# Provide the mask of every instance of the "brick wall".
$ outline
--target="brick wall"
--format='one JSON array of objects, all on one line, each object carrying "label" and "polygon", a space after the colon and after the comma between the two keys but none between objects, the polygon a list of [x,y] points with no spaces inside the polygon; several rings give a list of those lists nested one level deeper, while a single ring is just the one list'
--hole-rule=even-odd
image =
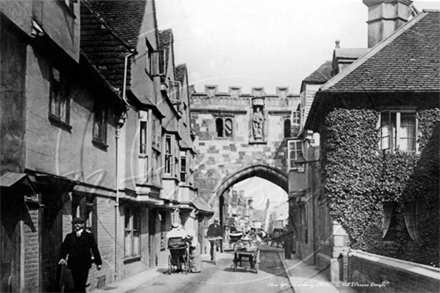
[{"label": "brick wall", "polygon": [[[97,221],[98,231],[96,237],[99,250],[102,258],[103,266],[101,271],[97,271],[95,265],[93,265],[89,275],[89,282],[91,282],[91,289],[96,288],[100,279],[105,278],[105,283],[107,284],[113,282],[115,259],[115,241],[117,241],[115,233],[115,199],[110,198],[97,197],[97,213],[98,217]],[[124,243],[119,243],[120,247],[124,247]],[[121,234],[121,230],[117,233]]]},{"label": "brick wall", "polygon": [[[440,269],[419,264],[368,253],[360,251],[353,251],[349,253],[349,282],[353,282],[353,288],[360,292],[440,292]],[[369,286],[361,286],[366,283]]]},{"label": "brick wall", "polygon": [[35,292],[39,287],[39,282],[40,262],[39,264],[40,249],[38,235],[38,225],[39,211],[38,206],[34,205],[30,205],[28,206],[30,218],[30,223],[25,222],[24,228],[25,242],[25,273],[25,292]]}]

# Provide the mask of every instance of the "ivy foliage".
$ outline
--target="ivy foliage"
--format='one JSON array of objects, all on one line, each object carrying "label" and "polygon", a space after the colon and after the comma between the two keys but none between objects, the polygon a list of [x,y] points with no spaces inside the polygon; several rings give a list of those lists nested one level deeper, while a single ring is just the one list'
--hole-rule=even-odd
[{"label": "ivy foliage", "polygon": [[[431,167],[416,166],[420,159],[420,155],[412,153],[399,152],[383,154],[379,149],[380,131],[378,127],[379,112],[365,109],[356,110],[340,109],[334,109],[326,118],[325,128],[321,131],[322,143],[321,147],[322,171],[322,176],[324,184],[324,191],[328,198],[330,213],[334,219],[340,222],[350,236],[352,248],[359,249],[374,253],[396,257],[402,254],[402,249],[408,241],[408,236],[403,216],[403,201],[411,199],[420,199],[420,188],[435,188],[432,178],[438,179],[438,174],[434,177],[436,171]],[[418,140],[419,150],[423,150],[427,146],[435,125],[440,119],[440,113],[439,109],[421,111],[417,112],[418,126]],[[383,242],[383,205],[385,201],[397,202],[396,212],[400,215],[397,219],[398,225],[397,230],[398,240],[393,242]],[[413,180],[416,169],[418,184]],[[433,213],[438,217],[438,207]],[[424,209],[434,209],[425,205]],[[436,195],[438,200],[438,181]]]}]

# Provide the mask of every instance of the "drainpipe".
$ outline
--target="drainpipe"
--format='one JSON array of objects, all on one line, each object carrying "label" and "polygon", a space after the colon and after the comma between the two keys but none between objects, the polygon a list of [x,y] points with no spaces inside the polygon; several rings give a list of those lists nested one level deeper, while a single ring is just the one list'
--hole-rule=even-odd
[{"label": "drainpipe", "polygon": [[115,266],[114,279],[118,281],[119,273],[119,264],[118,260],[119,254],[118,235],[119,219],[119,213],[118,215],[119,208],[120,186],[119,187],[120,182],[119,161],[119,148],[120,130],[123,126],[126,118],[126,114],[129,110],[130,106],[127,100],[126,94],[127,84],[128,58],[132,57],[136,53],[133,51],[125,56],[124,63],[123,87],[122,92],[122,98],[126,106],[126,108],[119,118],[116,124],[115,134],[115,138],[116,164],[115,169],[116,189],[115,212]]}]

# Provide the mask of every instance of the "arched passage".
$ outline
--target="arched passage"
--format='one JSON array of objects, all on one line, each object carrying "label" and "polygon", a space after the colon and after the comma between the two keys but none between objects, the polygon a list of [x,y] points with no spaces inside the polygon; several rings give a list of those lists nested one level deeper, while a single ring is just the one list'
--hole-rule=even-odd
[{"label": "arched passage", "polygon": [[267,180],[281,187],[284,191],[288,192],[288,176],[278,169],[265,165],[252,165],[244,168],[236,172],[223,180],[222,182],[214,192],[216,197],[220,197],[226,190],[235,184],[249,178],[254,177],[259,177]]}]

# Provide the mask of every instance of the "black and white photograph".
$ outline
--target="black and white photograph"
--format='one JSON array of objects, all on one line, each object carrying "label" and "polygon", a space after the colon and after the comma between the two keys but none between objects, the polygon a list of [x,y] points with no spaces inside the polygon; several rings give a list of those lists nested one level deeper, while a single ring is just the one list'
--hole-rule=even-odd
[{"label": "black and white photograph", "polygon": [[440,0],[0,0],[0,292],[179,293],[439,293],[440,285]]}]

